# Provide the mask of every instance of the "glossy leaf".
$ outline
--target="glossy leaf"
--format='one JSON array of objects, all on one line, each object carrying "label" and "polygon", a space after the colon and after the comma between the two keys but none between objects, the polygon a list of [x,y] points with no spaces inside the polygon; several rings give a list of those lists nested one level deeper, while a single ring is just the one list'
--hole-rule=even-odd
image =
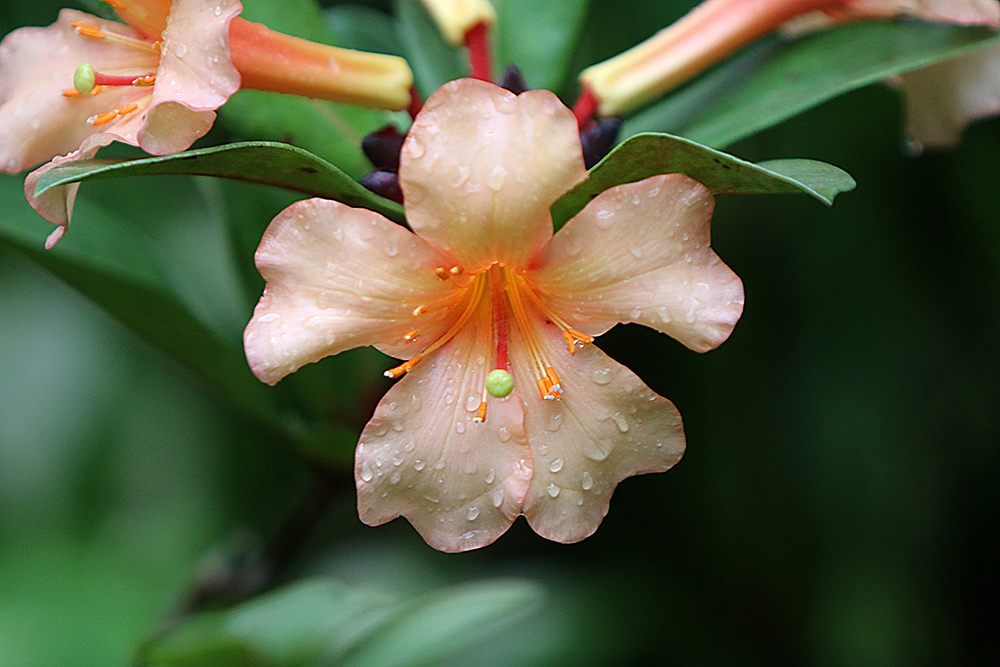
[{"label": "glossy leaf", "polygon": [[589,0],[550,0],[546,2],[537,2],[533,0],[494,0],[498,16],[498,20],[492,36],[496,47],[495,69],[498,76],[508,64],[516,64],[522,71],[530,87],[561,91],[566,80],[571,59],[574,53],[586,17]]},{"label": "glossy leaf", "polygon": [[574,216],[592,199],[605,190],[626,183],[636,182],[655,175],[671,173],[683,173],[701,182],[716,195],[801,193],[809,195],[829,205],[837,194],[853,189],[856,183],[846,172],[832,165],[810,160],[778,160],[767,163],[754,164],[683,138],[664,134],[640,134],[624,142],[590,170],[589,178],[556,201],[550,209],[557,228]]},{"label": "glossy leaf", "polygon": [[337,200],[352,206],[367,208],[401,224],[404,220],[402,206],[371,193],[338,168],[304,150],[285,144],[269,142],[245,142],[184,152],[167,156],[124,160],[98,159],[76,161],[53,168],[36,185],[36,195],[54,186],[91,180],[145,175],[188,174],[221,177],[281,187],[314,196]]},{"label": "glossy leaf", "polygon": [[653,130],[672,132],[712,146],[721,147],[770,127],[840,94],[915,69],[977,49],[1000,40],[985,28],[968,28],[916,22],[879,22],[846,25],[788,42],[777,37],[767,39],[721,65],[688,86],[628,120],[623,129],[623,137]]}]

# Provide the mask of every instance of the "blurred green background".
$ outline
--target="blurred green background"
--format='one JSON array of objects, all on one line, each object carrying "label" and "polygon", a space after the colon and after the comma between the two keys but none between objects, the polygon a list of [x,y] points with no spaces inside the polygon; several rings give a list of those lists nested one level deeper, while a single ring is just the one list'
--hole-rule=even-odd
[{"label": "blurred green background", "polygon": [[[334,501],[278,585],[327,581],[392,614],[407,608],[430,627],[448,628],[447,611],[464,615],[427,655],[410,652],[406,631],[397,656],[385,634],[352,657],[352,664],[415,664],[480,665],[1000,665],[996,636],[1000,515],[1000,186],[1000,120],[976,123],[955,151],[904,156],[899,95],[879,85],[845,95],[728,149],[749,160],[805,156],[847,169],[860,184],[829,209],[806,197],[734,197],[718,201],[712,245],[746,284],[746,311],[729,342],[703,356],[649,330],[619,326],[599,344],[681,408],[689,450],[674,471],[627,480],[617,489],[607,518],[594,536],[574,546],[547,543],[519,521],[496,544],[476,552],[447,556],[431,550],[403,520],[372,530],[357,520],[349,468],[336,472]],[[236,546],[267,538],[308,491],[308,467],[288,443],[243,417],[213,388],[6,242],[0,242],[0,666],[125,665],[200,572],[208,571]],[[220,335],[235,345],[254,304],[238,278],[250,265],[252,245],[226,261],[224,221],[242,215],[252,239],[293,195],[202,179],[168,177],[85,184],[70,237],[99,222],[163,251],[163,270]],[[593,1],[574,62],[591,63],[637,43],[689,9],[693,2],[635,2],[628,12],[611,0]],[[379,355],[361,350],[311,368],[353,428],[364,423],[384,386]],[[0,215],[33,230],[39,247],[51,227],[23,203],[21,176],[0,174]],[[0,32],[53,22],[61,2],[0,0]],[[474,583],[489,580],[492,610],[477,620]],[[273,664],[213,659],[208,653],[177,664]],[[239,133],[223,123],[207,143],[218,143]],[[449,596],[472,590],[464,608]],[[338,458],[349,460],[350,444],[339,443]]]}]

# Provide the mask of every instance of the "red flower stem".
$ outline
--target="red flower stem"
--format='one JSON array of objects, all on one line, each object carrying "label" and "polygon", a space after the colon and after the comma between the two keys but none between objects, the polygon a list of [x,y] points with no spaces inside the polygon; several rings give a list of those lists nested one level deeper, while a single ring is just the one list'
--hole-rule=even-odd
[{"label": "red flower stem", "polygon": [[97,72],[95,72],[94,83],[99,86],[132,86],[137,80],[145,78],[142,76],[122,76],[108,75]]},{"label": "red flower stem", "polygon": [[467,31],[465,37],[465,44],[469,51],[470,75],[474,78],[486,81],[492,82],[492,56],[488,36],[489,26],[484,22],[479,22]]},{"label": "red flower stem", "polygon": [[577,120],[579,129],[583,129],[588,123],[592,121],[600,103],[597,97],[589,87],[585,85],[573,107],[573,113]]}]

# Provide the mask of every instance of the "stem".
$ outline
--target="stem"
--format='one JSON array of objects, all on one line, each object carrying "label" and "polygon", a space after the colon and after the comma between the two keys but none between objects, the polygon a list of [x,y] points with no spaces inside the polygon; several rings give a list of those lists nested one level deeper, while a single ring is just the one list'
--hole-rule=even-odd
[{"label": "stem", "polygon": [[485,22],[481,21],[467,31],[465,37],[465,43],[469,51],[470,67],[470,75],[474,78],[486,81],[492,82],[492,56],[488,36],[489,25]]}]

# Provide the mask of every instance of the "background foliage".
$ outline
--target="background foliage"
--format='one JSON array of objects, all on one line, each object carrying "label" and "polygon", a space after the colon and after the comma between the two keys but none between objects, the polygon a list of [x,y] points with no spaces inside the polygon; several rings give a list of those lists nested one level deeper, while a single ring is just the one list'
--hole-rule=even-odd
[{"label": "background foliage", "polygon": [[[996,664],[1000,455],[1000,319],[999,122],[976,123],[955,152],[904,156],[900,98],[885,86],[854,91],[727,148],[750,161],[797,156],[827,161],[850,172],[860,185],[829,209],[807,197],[767,196],[719,199],[712,244],[747,286],[747,310],[730,341],[704,357],[646,329],[618,327],[600,345],[682,409],[690,445],[683,461],[669,473],[628,480],[616,492],[609,515],[594,537],[572,547],[545,542],[520,521],[490,548],[457,556],[433,552],[403,520],[374,530],[358,523],[349,466],[355,435],[385,388],[383,358],[365,349],[323,361],[266,392],[240,364],[239,337],[262,286],[250,263],[253,249],[269,219],[297,195],[260,186],[188,176],[158,176],[86,183],[58,263],[40,249],[50,227],[24,204],[20,176],[0,175],[0,657],[2,665],[124,665],[182,602],[193,581],[254,568],[244,560],[316,491],[302,452],[335,468],[318,493],[332,493],[332,505],[271,592],[234,608],[200,616],[147,645],[144,656],[155,665],[644,665],[648,664],[849,665]],[[629,47],[685,12],[693,2],[635,1],[626,12],[611,0],[552,2],[553,20],[532,22],[539,35],[498,34],[500,56],[518,58],[531,84],[553,86],[572,101],[572,71]],[[204,145],[239,139],[289,139],[357,176],[365,170],[355,139],[387,119],[383,114],[240,92]],[[407,0],[322,13],[309,1],[246,1],[247,10],[279,29],[376,49],[390,10],[402,16],[420,9]],[[414,68],[424,92],[462,71],[461,62],[438,49],[417,16],[398,38],[399,51],[431,54]],[[120,322],[129,312],[176,343],[173,354],[211,356],[231,383],[221,389]],[[52,22],[62,2],[0,0],[0,31]],[[520,50],[544,42],[547,25],[582,25],[578,47],[559,63]],[[85,276],[92,294],[118,295],[101,308],[62,281]],[[682,92],[698,112],[712,100],[693,87]],[[183,343],[196,325],[218,348]],[[529,3],[503,0],[500,15],[516,15]],[[315,433],[318,416],[334,417],[340,427]],[[280,125],[291,113],[302,127]]]}]

